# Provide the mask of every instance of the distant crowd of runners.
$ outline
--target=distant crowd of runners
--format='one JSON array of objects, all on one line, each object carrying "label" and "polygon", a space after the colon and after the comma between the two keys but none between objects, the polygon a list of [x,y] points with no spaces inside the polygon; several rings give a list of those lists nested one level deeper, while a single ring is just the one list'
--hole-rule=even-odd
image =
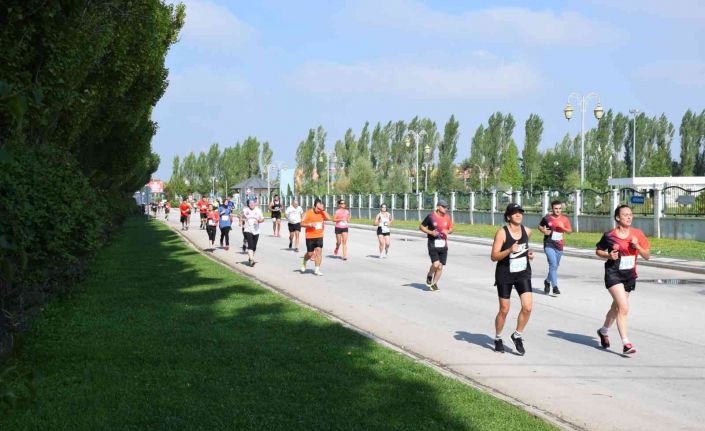
[{"label": "distant crowd of runners", "polygon": [[[528,243],[533,230],[523,225],[524,209],[518,204],[510,202],[504,213],[505,225],[496,232],[489,258],[495,263],[495,281],[499,302],[499,308],[495,318],[495,352],[505,352],[502,333],[510,307],[511,292],[516,289],[521,307],[514,332],[509,336],[520,356],[525,353],[523,333],[532,312],[531,262],[535,256]],[[631,207],[621,204],[614,211],[615,228],[603,234],[596,246],[596,255],[605,259],[604,272],[605,287],[613,300],[602,326],[597,331],[601,347],[610,348],[608,330],[616,322],[625,355],[637,351],[628,338],[627,320],[630,293],[635,290],[637,275],[637,256],[650,260],[649,242],[642,231],[631,226],[633,218]],[[279,196],[275,195],[269,204],[274,237],[280,237],[281,221],[286,218],[289,234],[288,248],[298,253],[302,227],[305,232],[306,251],[301,261],[300,272],[305,274],[309,260],[314,262],[314,275],[322,276],[321,268],[325,222],[333,222],[336,241],[333,253],[347,262],[349,226],[351,215],[344,200],[339,200],[333,216],[328,215],[320,198],[315,200],[312,207],[304,212],[295,198],[286,209]],[[193,205],[187,198],[179,205],[182,230],[188,230],[192,211],[198,211],[200,216],[200,229],[206,229],[211,246],[215,246],[217,227],[221,230],[219,246],[229,251],[231,229],[240,229],[243,236],[242,252],[248,254],[248,262],[251,267],[256,265],[255,257],[261,225],[266,221],[255,197],[248,197],[244,206],[240,208],[228,197],[222,202],[209,203],[204,197]],[[440,279],[448,258],[448,238],[453,232],[454,226],[445,200],[439,199],[435,208],[420,223],[419,230],[427,235],[427,250],[431,263],[426,275],[425,284],[430,291],[438,291]],[[542,218],[537,228],[543,235],[543,249],[548,262],[548,273],[543,283],[544,293],[559,295],[558,270],[563,253],[566,235],[572,233],[570,221],[562,212],[562,201],[552,201],[550,213]],[[383,202],[373,220],[378,240],[380,260],[389,258],[393,217]],[[169,208],[165,206],[166,218]]]}]

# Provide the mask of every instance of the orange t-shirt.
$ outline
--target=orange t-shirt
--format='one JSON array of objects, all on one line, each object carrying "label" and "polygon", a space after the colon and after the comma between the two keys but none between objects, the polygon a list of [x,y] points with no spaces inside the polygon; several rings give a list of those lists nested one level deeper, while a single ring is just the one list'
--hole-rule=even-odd
[{"label": "orange t-shirt", "polygon": [[[330,220],[330,216],[324,211],[319,212],[315,212],[314,209],[308,209],[304,214],[302,221],[302,226],[306,226],[306,239],[317,238],[322,238],[324,234],[324,220]],[[308,227],[307,225],[314,222],[315,226],[313,227]]]},{"label": "orange t-shirt", "polygon": [[188,203],[184,202],[179,206],[179,207],[181,215],[184,216],[188,216],[188,211],[189,211],[191,207]]}]

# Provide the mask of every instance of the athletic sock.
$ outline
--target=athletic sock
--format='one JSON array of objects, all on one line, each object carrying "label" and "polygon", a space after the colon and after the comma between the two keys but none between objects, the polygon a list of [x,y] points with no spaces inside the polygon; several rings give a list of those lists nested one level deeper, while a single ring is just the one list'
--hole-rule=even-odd
[{"label": "athletic sock", "polygon": [[623,345],[627,345],[631,343],[630,342],[628,338],[622,338],[622,341]]},{"label": "athletic sock", "polygon": [[599,332],[603,335],[607,335],[608,333],[608,328],[603,326],[603,327],[599,329]]},{"label": "athletic sock", "polygon": [[522,333],[518,332],[519,331],[514,331],[514,333],[512,335],[516,338],[522,338]]},{"label": "athletic sock", "polygon": [[501,333],[497,334],[496,333],[495,339],[497,340],[502,339]]}]

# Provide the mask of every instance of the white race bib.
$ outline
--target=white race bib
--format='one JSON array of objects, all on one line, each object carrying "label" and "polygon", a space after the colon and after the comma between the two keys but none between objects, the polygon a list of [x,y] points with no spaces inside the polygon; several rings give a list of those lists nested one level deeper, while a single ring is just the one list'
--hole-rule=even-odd
[{"label": "white race bib", "polygon": [[208,225],[210,226],[214,226],[215,225],[215,221],[213,219],[209,219],[208,221]]},{"label": "white race bib", "polygon": [[342,227],[347,227],[347,221],[341,220],[343,221],[339,221],[339,225]]},{"label": "white race bib", "polygon": [[225,222],[229,221],[229,215],[224,215],[221,217],[222,221],[227,221]]},{"label": "white race bib", "polygon": [[510,259],[510,266],[509,264],[510,273],[514,273],[523,271],[527,269],[527,258],[528,257],[525,256],[517,258],[513,259]]},{"label": "white race bib", "polygon": [[437,248],[444,248],[446,247],[446,243],[445,239],[442,239],[438,238],[434,240],[434,247]]},{"label": "white race bib", "polygon": [[559,241],[563,240],[563,233],[561,232],[552,231],[551,238],[551,240],[555,241]]},{"label": "white race bib", "polygon": [[250,228],[255,228],[257,224],[257,220],[253,218],[249,218],[248,220],[247,218],[247,223]]},{"label": "white race bib", "polygon": [[385,223],[382,227],[381,225],[381,232],[384,233],[390,233],[390,229]]},{"label": "white race bib", "polygon": [[635,268],[636,256],[621,256],[619,266],[619,270],[629,270]]},{"label": "white race bib", "polygon": [[314,225],[314,229],[318,230],[322,229],[323,223],[321,222],[316,222]]}]

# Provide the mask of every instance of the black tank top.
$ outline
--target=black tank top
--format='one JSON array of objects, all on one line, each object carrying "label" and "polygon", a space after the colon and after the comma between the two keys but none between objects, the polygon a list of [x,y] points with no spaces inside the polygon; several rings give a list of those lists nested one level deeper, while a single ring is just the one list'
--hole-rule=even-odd
[{"label": "black tank top", "polygon": [[281,205],[279,201],[273,201],[272,208],[272,212],[274,212],[279,213],[281,210]]},{"label": "black tank top", "polygon": [[531,267],[528,258],[528,236],[523,225],[520,225],[521,229],[521,239],[515,240],[511,235],[506,225],[503,228],[505,232],[506,239],[500,251],[510,250],[514,243],[518,243],[520,248],[518,252],[514,253],[510,253],[507,257],[497,262],[495,274],[495,284],[510,284],[525,279],[531,279]]}]

